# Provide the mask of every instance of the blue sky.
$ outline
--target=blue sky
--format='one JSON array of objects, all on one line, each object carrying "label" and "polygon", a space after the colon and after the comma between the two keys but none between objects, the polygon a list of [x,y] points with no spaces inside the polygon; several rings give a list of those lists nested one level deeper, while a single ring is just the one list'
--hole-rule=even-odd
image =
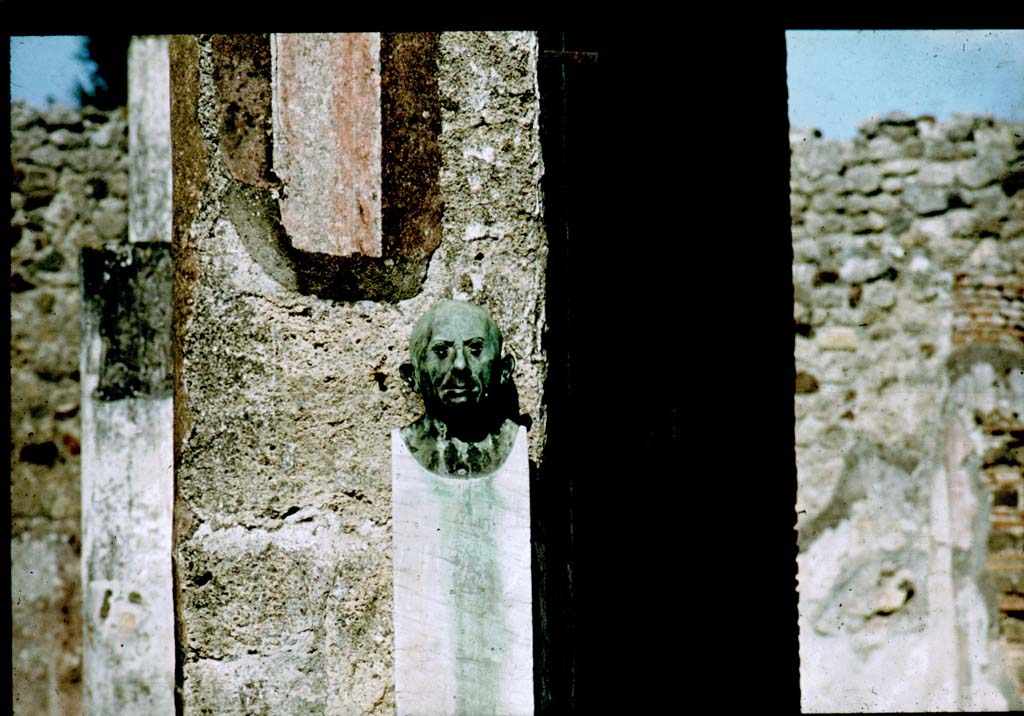
[{"label": "blue sky", "polygon": [[1004,119],[1024,121],[1024,30],[935,30],[857,31],[802,30],[786,32],[790,124],[797,128],[820,128],[825,138],[845,140],[855,136],[857,125],[869,116],[901,111],[914,116],[928,113],[943,121],[952,114],[989,113]]},{"label": "blue sky", "polygon": [[[942,120],[954,113],[990,113],[1001,118],[1024,122],[1024,30],[931,30],[865,31],[795,30],[786,32],[790,124],[798,128],[819,128],[827,139],[848,139],[855,135],[857,125],[868,116],[900,111],[913,115],[930,114]],[[83,38],[78,36],[11,37],[11,98],[24,98],[43,108],[51,97],[59,104],[74,105],[76,79],[88,85],[89,68],[75,57],[81,50]]]},{"label": "blue sky", "polygon": [[84,36],[47,36],[43,37],[11,37],[10,42],[10,86],[12,99],[26,99],[36,107],[46,107],[49,103],[47,98],[52,97],[57,104],[76,106],[77,100],[74,92],[78,79],[87,87],[91,87],[89,79],[90,67],[76,58],[82,47]]}]

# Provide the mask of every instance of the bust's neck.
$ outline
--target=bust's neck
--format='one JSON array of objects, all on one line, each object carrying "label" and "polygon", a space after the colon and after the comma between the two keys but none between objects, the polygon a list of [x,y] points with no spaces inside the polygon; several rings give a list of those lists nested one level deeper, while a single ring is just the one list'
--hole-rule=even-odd
[{"label": "bust's neck", "polygon": [[[508,457],[518,431],[518,425],[506,419],[491,430],[470,431],[455,429],[462,426],[452,425],[434,417],[426,415],[401,430],[402,435],[414,458],[425,468],[437,474],[454,477],[472,477],[488,474],[498,469]],[[467,439],[468,435],[478,439]]]}]

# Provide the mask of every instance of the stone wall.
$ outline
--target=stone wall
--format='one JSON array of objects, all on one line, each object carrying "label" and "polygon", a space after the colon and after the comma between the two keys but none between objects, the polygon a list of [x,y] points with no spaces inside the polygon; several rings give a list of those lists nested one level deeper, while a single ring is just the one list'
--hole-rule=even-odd
[{"label": "stone wall", "polygon": [[[1015,581],[1023,565],[990,564],[989,549],[1006,554],[1007,539],[1019,539],[1014,491],[1021,479],[1020,426],[1024,409],[1024,190],[1024,126],[984,117],[954,116],[947,121],[896,114],[865,122],[851,142],[824,141],[815,131],[791,131],[791,196],[795,341],[795,394],[802,704],[807,711],[898,710],[1019,707],[1018,687],[999,641],[1019,640]],[[995,499],[997,482],[1007,495]]]},{"label": "stone wall", "polygon": [[127,125],[124,109],[108,113],[86,108],[80,111],[54,106],[42,112],[18,101],[11,106],[11,403],[11,522],[12,658],[14,714],[79,713],[81,708],[80,456],[80,395],[79,356],[80,306],[78,272],[79,250],[127,237],[128,150]]}]

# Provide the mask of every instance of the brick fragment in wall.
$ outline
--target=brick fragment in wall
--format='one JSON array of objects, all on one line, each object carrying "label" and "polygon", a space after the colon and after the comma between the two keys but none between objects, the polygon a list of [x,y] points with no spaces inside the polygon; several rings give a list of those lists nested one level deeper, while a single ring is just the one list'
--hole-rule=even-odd
[{"label": "brick fragment in wall", "polygon": [[976,129],[991,126],[991,118],[983,115],[979,116],[968,114],[962,114],[958,113],[953,115],[943,123],[944,132],[947,139],[952,142],[963,142],[972,140]]},{"label": "brick fragment in wall", "polygon": [[109,123],[93,133],[90,138],[90,143],[97,148],[104,148],[112,146],[118,139],[118,132],[121,128],[115,123]]},{"label": "brick fragment in wall", "polygon": [[826,253],[829,260],[837,265],[851,256],[863,256],[867,247],[867,237],[844,232],[837,232],[820,236],[816,240]]},{"label": "brick fragment in wall", "polygon": [[128,224],[127,209],[126,202],[120,199],[112,197],[107,197],[99,202],[91,217],[93,225],[102,237],[109,240],[117,239],[126,235]]},{"label": "brick fragment in wall", "polygon": [[1008,270],[1010,266],[1003,266],[1004,262],[999,255],[999,245],[993,238],[986,238],[981,240],[971,254],[968,260],[969,265],[975,269],[979,269],[983,268],[992,271]]},{"label": "brick fragment in wall", "polygon": [[888,309],[895,305],[897,299],[896,294],[896,290],[892,282],[886,281],[880,281],[865,285],[863,288],[863,294],[862,301],[866,307],[881,309]]},{"label": "brick fragment in wall", "polygon": [[953,343],[960,345],[996,343],[1019,347],[1024,341],[1024,284],[1018,276],[1010,275],[1000,276],[960,273],[955,278],[954,296]]},{"label": "brick fragment in wall", "polygon": [[87,141],[80,133],[71,131],[65,128],[54,131],[50,134],[49,141],[55,146],[61,149],[73,149],[81,146]]},{"label": "brick fragment in wall", "polygon": [[806,394],[818,392],[820,386],[816,378],[812,375],[802,371],[797,371],[795,378],[795,392],[798,394]]},{"label": "brick fragment in wall", "polygon": [[884,216],[873,211],[867,213],[855,215],[849,218],[847,225],[850,230],[856,233],[881,232],[887,227],[888,223]]},{"label": "brick fragment in wall", "polygon": [[903,177],[887,177],[883,179],[880,186],[883,192],[886,192],[891,194],[901,192],[903,185]]},{"label": "brick fragment in wall", "polygon": [[923,157],[925,152],[925,143],[918,137],[911,137],[900,144],[900,152],[903,157],[913,159],[917,159]]},{"label": "brick fragment in wall", "polygon": [[978,212],[980,219],[987,221],[997,221],[1013,213],[1013,203],[998,184],[981,188],[962,190],[961,195],[971,208]]},{"label": "brick fragment in wall", "polygon": [[863,194],[867,194],[876,190],[880,185],[882,174],[880,168],[876,165],[861,165],[849,169],[844,176],[844,186],[845,190],[859,192]]},{"label": "brick fragment in wall", "polygon": [[897,142],[903,142],[913,137],[916,137],[918,132],[916,124],[900,125],[887,124],[882,126],[879,131],[881,134],[890,138]]},{"label": "brick fragment in wall", "polygon": [[813,141],[798,144],[793,147],[792,164],[794,171],[813,179],[823,176],[835,174],[841,169],[844,159],[842,154],[834,144]]},{"label": "brick fragment in wall", "polygon": [[795,323],[809,323],[811,316],[811,311],[809,307],[798,301],[794,301],[794,310],[793,314]]},{"label": "brick fragment in wall", "polygon": [[57,171],[51,167],[46,167],[25,163],[17,163],[14,168],[15,189],[24,196],[30,209],[43,204],[50,200],[56,191],[58,176]]},{"label": "brick fragment in wall", "polygon": [[881,134],[889,136],[892,129],[909,129],[916,133],[916,129],[919,119],[902,112],[894,111],[883,116],[872,115],[860,121],[857,125],[859,135],[869,139]]},{"label": "brick fragment in wall", "polygon": [[844,262],[839,272],[840,278],[847,283],[862,283],[878,277],[885,273],[891,266],[880,257],[861,258],[857,257],[851,257]]},{"label": "brick fragment in wall", "polygon": [[995,152],[986,151],[973,158],[958,165],[957,178],[965,186],[971,188],[979,188],[995,182],[1007,172],[1006,161]]},{"label": "brick fragment in wall", "polygon": [[869,139],[877,136],[880,127],[883,121],[883,117],[876,115],[871,115],[857,123],[858,136]]},{"label": "brick fragment in wall", "polygon": [[1011,161],[1019,152],[1018,145],[1020,138],[1012,127],[1004,123],[996,125],[979,127],[974,130],[974,142],[980,152],[990,151],[1002,153],[1003,157],[1006,161]]},{"label": "brick fragment in wall", "polygon": [[818,346],[823,350],[847,350],[851,351],[856,350],[858,345],[856,332],[854,329],[845,327],[831,327],[817,332],[815,340]]},{"label": "brick fragment in wall", "polygon": [[814,305],[829,308],[833,308],[845,305],[848,293],[848,287],[837,285],[823,285],[814,289],[812,296]]},{"label": "brick fragment in wall", "polygon": [[892,138],[888,136],[880,136],[872,139],[868,143],[866,155],[870,160],[877,161],[891,159],[899,156],[901,149],[900,144]]},{"label": "brick fragment in wall", "polygon": [[[889,214],[899,209],[900,205],[899,199],[888,193],[881,193],[870,196],[858,194],[852,194],[845,198],[845,207],[848,214],[859,214],[873,211],[882,214]],[[883,186],[888,178],[882,182]]]},{"label": "brick fragment in wall", "polygon": [[857,327],[868,323],[868,318],[863,308],[859,303],[855,305],[851,306],[847,298],[849,290],[843,300],[847,302],[840,305],[827,309],[826,317],[824,322],[832,326],[845,327]]},{"label": "brick fragment in wall", "polygon": [[915,175],[916,181],[921,184],[927,186],[951,188],[954,184],[960,164],[959,162],[923,162]]},{"label": "brick fragment in wall", "polygon": [[880,162],[879,169],[884,177],[897,176],[904,176],[916,173],[923,164],[920,159],[902,158],[896,158]]},{"label": "brick fragment in wall", "polygon": [[908,180],[903,186],[902,199],[904,204],[917,213],[924,215],[932,214],[946,210],[949,203],[949,190],[945,187],[936,187],[924,185],[919,180]]},{"label": "brick fragment in wall", "polygon": [[791,214],[795,220],[801,212],[806,208],[808,203],[806,197],[800,194],[794,193],[790,193],[790,208]]},{"label": "brick fragment in wall", "polygon": [[842,198],[833,193],[820,192],[813,195],[810,200],[810,209],[820,214],[825,214],[835,211],[844,206],[844,202]]},{"label": "brick fragment in wall", "polygon": [[63,232],[67,230],[71,223],[77,218],[85,203],[80,195],[64,191],[60,191],[42,213],[42,217],[48,227]]},{"label": "brick fragment in wall", "polygon": [[844,178],[836,174],[827,174],[813,181],[809,181],[804,184],[805,191],[810,197],[819,194],[837,194],[844,191]]},{"label": "brick fragment in wall", "polygon": [[793,243],[794,261],[798,263],[818,263],[822,260],[823,252],[822,247],[820,242],[812,238],[803,238],[801,239],[795,239]]},{"label": "brick fragment in wall", "polygon": [[923,157],[930,161],[953,161],[961,158],[963,153],[961,149],[955,145],[943,139],[929,139],[923,140]]},{"label": "brick fragment in wall", "polygon": [[848,227],[843,218],[833,213],[823,214],[807,210],[804,214],[804,224],[807,230],[811,235],[834,234],[842,232]]}]

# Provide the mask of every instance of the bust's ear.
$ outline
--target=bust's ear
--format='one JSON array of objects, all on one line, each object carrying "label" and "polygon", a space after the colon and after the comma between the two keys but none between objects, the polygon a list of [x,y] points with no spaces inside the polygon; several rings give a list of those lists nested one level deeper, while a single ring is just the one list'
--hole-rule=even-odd
[{"label": "bust's ear", "polygon": [[400,377],[405,384],[414,391],[418,392],[418,387],[416,383],[415,370],[411,362],[405,362],[400,365],[399,368]]},{"label": "bust's ear", "polygon": [[514,355],[510,353],[505,355],[502,360],[501,377],[501,383],[506,384],[511,381],[516,362]]}]

